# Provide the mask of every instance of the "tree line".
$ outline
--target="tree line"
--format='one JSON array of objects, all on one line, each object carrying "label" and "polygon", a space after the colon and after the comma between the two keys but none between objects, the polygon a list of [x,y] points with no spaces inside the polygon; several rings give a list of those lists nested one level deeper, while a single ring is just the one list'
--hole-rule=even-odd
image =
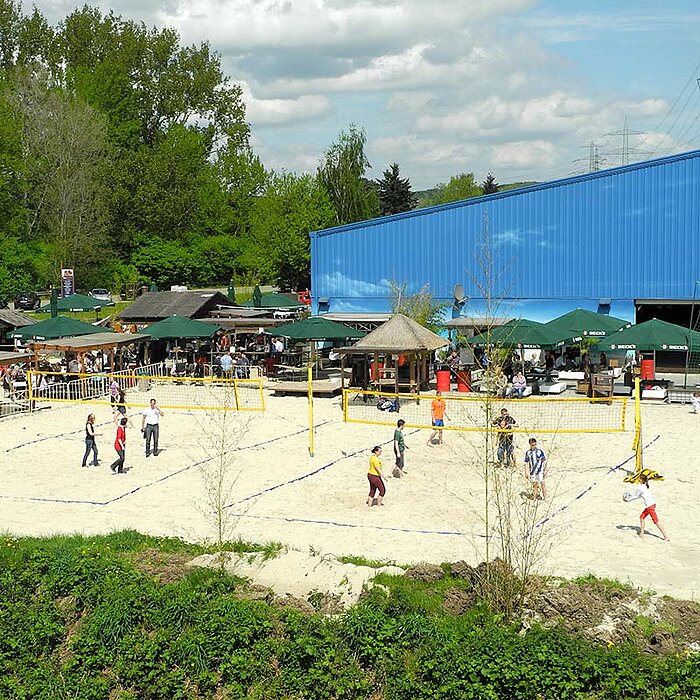
[{"label": "tree line", "polygon": [[[252,148],[241,88],[223,73],[220,57],[207,42],[183,47],[175,30],[156,28],[87,6],[75,10],[53,27],[36,7],[27,15],[16,0],[0,0],[0,195],[0,296],[58,283],[61,267],[74,267],[79,287],[132,288],[142,283],[204,285],[267,282],[291,289],[308,287],[310,263],[308,232],[416,208],[420,201],[395,162],[375,181],[367,179],[366,133],[353,124],[326,149],[314,174],[279,173],[265,167]],[[479,187],[471,174],[463,174],[432,190],[421,206],[443,203],[497,190],[492,175]]]}]

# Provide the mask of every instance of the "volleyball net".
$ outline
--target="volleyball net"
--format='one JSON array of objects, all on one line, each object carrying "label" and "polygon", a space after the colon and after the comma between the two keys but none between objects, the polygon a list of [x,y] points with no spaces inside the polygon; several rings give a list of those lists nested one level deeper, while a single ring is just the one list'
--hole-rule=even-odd
[{"label": "volleyball net", "polygon": [[58,372],[29,371],[27,378],[27,400],[32,408],[38,408],[44,403],[79,403],[99,405],[112,405],[112,387],[114,381],[125,394],[124,402],[128,409],[147,407],[154,397],[162,409],[203,410],[264,411],[265,407],[262,383],[261,379],[202,378],[162,376],[142,373],[142,369],[110,373],[65,375]]},{"label": "volleyball net", "polygon": [[[497,424],[502,408],[507,410],[516,423],[510,430],[522,433],[605,433],[624,432],[626,427],[627,397],[589,398],[529,397],[525,399],[500,399],[472,394],[458,397],[446,395],[441,396],[445,403],[444,430],[480,432],[499,428]],[[398,419],[403,419],[408,427],[433,429],[431,404],[436,397],[432,394],[401,394],[353,389],[344,389],[343,396],[344,420],[349,423],[357,423],[394,426]]]}]

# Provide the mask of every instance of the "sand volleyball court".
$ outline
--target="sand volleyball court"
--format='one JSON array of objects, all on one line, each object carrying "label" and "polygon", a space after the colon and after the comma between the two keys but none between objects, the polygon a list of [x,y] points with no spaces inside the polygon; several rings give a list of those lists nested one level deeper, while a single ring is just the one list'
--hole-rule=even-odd
[{"label": "sand volleyball court", "polygon": [[[219,466],[217,443],[229,451],[226,461],[226,510],[231,539],[279,541],[296,550],[365,557],[401,563],[465,560],[474,563],[483,559],[485,542],[484,485],[478,466],[482,439],[478,434],[445,432],[445,446],[427,446],[428,431],[406,429],[406,478],[391,478],[391,428],[343,423],[339,398],[315,400],[315,457],[310,457],[306,398],[277,397],[266,394],[266,413],[227,414],[225,430],[221,426],[221,412],[167,411],[161,422],[160,456],[146,458],[140,432],[140,414],[133,417],[136,428],[127,430],[127,474],[113,477],[107,465],[115,458],[112,416],[107,406],[62,405],[0,421],[0,459],[2,466],[0,529],[20,535],[46,535],[56,533],[104,533],[123,528],[199,541],[214,538],[215,526],[209,511],[212,476]],[[646,589],[693,599],[700,593],[700,511],[696,504],[699,482],[696,447],[700,416],[679,405],[643,405],[645,465],[665,474],[665,481],[652,483],[659,515],[672,541],[664,543],[651,523],[642,542],[636,534],[641,501],[623,503],[625,469],[633,469],[631,419],[626,433],[536,436],[549,457],[548,502],[535,506],[522,496],[522,508],[537,508],[535,535],[541,537],[543,557],[537,570],[568,577],[588,573],[630,581]],[[371,447],[382,443],[387,489],[384,508],[366,507],[366,472]],[[88,412],[95,412],[101,466],[82,469],[84,425]],[[515,435],[519,491],[527,492],[527,482],[520,476],[527,435]]]}]

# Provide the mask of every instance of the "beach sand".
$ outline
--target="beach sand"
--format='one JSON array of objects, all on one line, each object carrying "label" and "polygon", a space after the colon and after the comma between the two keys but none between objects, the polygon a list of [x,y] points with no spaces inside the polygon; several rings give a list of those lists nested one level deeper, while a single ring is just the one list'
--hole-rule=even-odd
[{"label": "beach sand", "polygon": [[[479,465],[480,435],[445,431],[445,445],[427,446],[427,430],[406,429],[406,477],[392,478],[392,427],[343,423],[340,398],[314,400],[315,456],[310,457],[306,398],[266,396],[266,413],[226,414],[226,499],[227,538],[259,542],[278,541],[301,552],[355,555],[401,564],[463,560],[476,565],[485,555],[484,484]],[[155,535],[180,537],[190,541],[212,540],[217,529],[210,511],[212,484],[220,463],[211,445],[222,438],[221,411],[210,418],[204,411],[168,411],[161,421],[160,456],[146,458],[139,429],[127,429],[127,475],[110,474],[115,431],[108,406],[56,405],[29,415],[14,416],[0,421],[0,461],[2,469],[0,529],[17,535],[94,534],[129,528]],[[535,571],[569,578],[589,573],[632,583],[640,588],[694,600],[700,595],[700,510],[695,499],[700,482],[695,444],[700,418],[683,405],[644,405],[642,409],[645,466],[664,474],[665,481],[652,482],[658,513],[672,542],[664,542],[649,519],[645,539],[636,537],[642,501],[623,502],[625,468],[632,470],[633,410],[629,411],[626,433],[537,436],[549,457],[548,500],[538,505],[521,496],[515,512],[529,514],[542,556]],[[368,457],[374,444],[382,444],[387,490],[384,507],[366,507]],[[101,467],[81,468],[85,417],[95,412]],[[521,473],[527,435],[516,435],[517,489],[526,492],[528,485]],[[140,414],[133,421],[140,428]]]}]

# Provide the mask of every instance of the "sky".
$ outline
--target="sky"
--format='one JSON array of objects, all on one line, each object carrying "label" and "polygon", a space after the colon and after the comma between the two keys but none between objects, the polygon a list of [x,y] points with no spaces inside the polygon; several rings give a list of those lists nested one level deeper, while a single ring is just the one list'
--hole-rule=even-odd
[{"label": "sky", "polygon": [[[463,172],[473,172],[479,182],[491,171],[499,183],[555,179],[590,170],[592,141],[600,169],[622,164],[625,119],[630,131],[628,156],[631,163],[700,147],[700,4],[693,0],[513,0],[149,0],[116,0],[87,3],[151,25],[176,28],[185,44],[207,41],[221,55],[225,73],[242,86],[254,148],[269,169],[314,173],[325,150],[350,123],[365,129],[372,178],[396,161],[415,190],[429,188]],[[55,23],[76,6],[64,0],[36,0],[36,6]]]}]

